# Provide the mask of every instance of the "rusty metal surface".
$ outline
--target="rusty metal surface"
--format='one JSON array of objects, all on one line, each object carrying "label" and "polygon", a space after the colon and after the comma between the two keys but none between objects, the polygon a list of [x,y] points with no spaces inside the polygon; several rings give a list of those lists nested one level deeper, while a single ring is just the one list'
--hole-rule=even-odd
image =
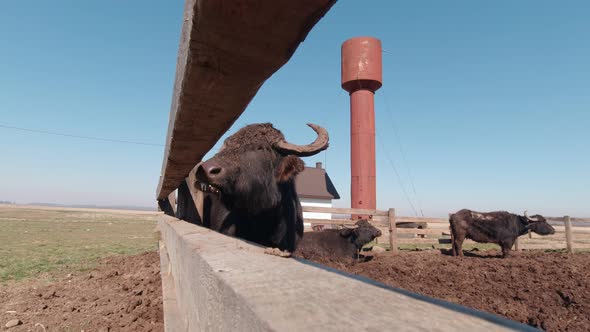
[{"label": "rusty metal surface", "polygon": [[157,191],[157,199],[163,199],[180,184],[194,167],[241,114],[265,81],[289,59],[314,25],[334,4],[336,0],[254,0],[232,1],[208,0],[186,0],[178,56],[175,81],[166,143],[160,180]]},{"label": "rusty metal surface", "polygon": [[356,37],[347,40],[342,44],[341,81],[343,89],[351,93],[357,90],[366,89],[374,92],[382,86],[382,55],[381,40],[371,37]]},{"label": "rusty metal surface", "polygon": [[370,37],[357,37],[345,41],[342,46],[342,87],[350,93],[351,135],[351,208],[368,209],[376,209],[376,177],[375,154],[375,129],[374,92],[381,87],[382,77],[381,43],[378,39]]}]

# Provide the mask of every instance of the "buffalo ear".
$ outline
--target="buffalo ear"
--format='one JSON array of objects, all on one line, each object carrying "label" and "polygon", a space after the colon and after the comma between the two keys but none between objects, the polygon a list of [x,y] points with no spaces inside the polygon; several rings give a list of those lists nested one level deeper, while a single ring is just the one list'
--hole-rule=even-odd
[{"label": "buffalo ear", "polygon": [[343,228],[340,232],[340,236],[344,237],[348,237],[352,234],[353,230],[354,229],[348,228]]},{"label": "buffalo ear", "polygon": [[278,167],[277,172],[277,182],[287,182],[290,180],[294,179],[297,174],[304,170],[304,162],[298,157],[293,155],[289,155],[282,158]]}]

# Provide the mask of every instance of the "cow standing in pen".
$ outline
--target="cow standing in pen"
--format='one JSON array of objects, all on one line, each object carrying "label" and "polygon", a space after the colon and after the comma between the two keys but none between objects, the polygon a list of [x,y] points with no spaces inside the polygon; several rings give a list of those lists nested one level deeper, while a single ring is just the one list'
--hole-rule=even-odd
[{"label": "cow standing in pen", "polygon": [[328,132],[323,128],[313,124],[308,124],[317,134],[315,141],[307,145],[297,145],[287,142],[283,134],[269,123],[247,125],[225,140],[221,150],[208,160],[200,164],[196,171],[196,182],[191,185],[204,192],[202,225],[224,234],[242,238],[266,246],[293,252],[303,234],[303,219],[301,206],[295,188],[294,178],[304,169],[304,163],[299,157],[315,155],[328,147]]},{"label": "cow standing in pen", "polygon": [[518,236],[526,234],[529,230],[541,235],[548,235],[556,233],[554,229],[541,215],[536,215],[529,217],[525,211],[524,216],[521,216],[503,211],[484,213],[464,209],[450,215],[449,219],[452,236],[452,256],[463,256],[462,247],[463,242],[466,238],[482,243],[497,243],[502,249],[503,257],[507,257]]}]

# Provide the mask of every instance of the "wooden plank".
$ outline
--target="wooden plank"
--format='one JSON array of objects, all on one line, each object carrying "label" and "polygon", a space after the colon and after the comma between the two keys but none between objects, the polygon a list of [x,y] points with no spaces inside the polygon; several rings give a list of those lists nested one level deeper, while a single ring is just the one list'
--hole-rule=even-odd
[{"label": "wooden plank", "polygon": [[410,228],[412,229],[406,228],[397,228],[397,233],[400,234],[406,234],[427,235],[435,235],[439,236],[443,235],[443,230],[439,229],[420,229]]},{"label": "wooden plank", "polygon": [[176,73],[169,120],[165,152],[157,194],[157,199],[163,199],[181,183],[192,169],[214,145],[242,113],[264,82],[283,65],[287,62],[312,28],[334,4],[336,0],[248,0],[242,1],[186,0],[176,68]]},{"label": "wooden plank", "polygon": [[[354,226],[354,225],[357,221],[358,220],[342,219],[322,219],[306,218],[303,222],[315,224],[331,225],[335,225]],[[370,221],[371,224],[376,227],[389,227],[387,223],[383,222],[380,222]]]},{"label": "wooden plank", "polygon": [[[178,307],[183,319],[187,321],[186,328],[178,331],[337,331],[388,331],[398,329],[412,331],[426,331],[435,328],[439,331],[502,331],[517,330],[534,331],[530,327],[493,315],[383,285],[362,277],[352,276],[303,261],[264,254],[264,248],[173,218],[162,216],[159,222],[163,241],[169,254],[170,270],[174,279]],[[376,311],[366,307],[366,303],[371,303],[376,299],[388,304]],[[426,312],[427,316],[416,314]]]},{"label": "wooden plank", "polygon": [[449,222],[447,218],[436,218],[416,217],[407,217],[399,216],[401,217],[396,217],[396,222],[416,222],[437,223],[443,223],[448,224]]},{"label": "wooden plank", "polygon": [[398,230],[396,226],[395,213],[395,209],[391,208],[390,208],[388,212],[389,224],[389,238],[390,248],[393,253],[397,253],[398,252],[398,248],[397,235]]},{"label": "wooden plank", "polygon": [[569,216],[565,216],[564,219],[565,228],[566,242],[567,253],[572,253],[574,252],[573,245],[573,239],[571,225],[571,221]]},{"label": "wooden plank", "polygon": [[[590,218],[582,218],[570,217],[570,221],[573,222],[586,223],[590,223]],[[559,221],[564,222],[564,217],[545,217],[546,220],[551,221]]]},{"label": "wooden plank", "polygon": [[388,211],[365,209],[340,208],[326,207],[302,206],[303,212],[329,213],[349,215],[354,214],[363,214],[375,216],[383,216],[388,217]]},{"label": "wooden plank", "polygon": [[434,238],[399,238],[398,236],[397,241],[398,245],[403,244],[413,244],[432,245],[436,245],[440,244],[439,240]]}]

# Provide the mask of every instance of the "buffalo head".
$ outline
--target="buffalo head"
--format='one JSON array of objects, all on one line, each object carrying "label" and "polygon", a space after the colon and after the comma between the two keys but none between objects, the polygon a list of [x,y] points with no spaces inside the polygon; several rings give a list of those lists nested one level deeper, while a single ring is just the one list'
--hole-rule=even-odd
[{"label": "buffalo head", "polygon": [[555,233],[555,229],[549,224],[543,216],[537,214],[530,217],[527,215],[527,211],[524,211],[524,221],[527,228],[536,233],[542,235],[550,235]]},{"label": "buffalo head", "polygon": [[382,235],[381,231],[372,225],[366,220],[363,219],[356,222],[355,224],[356,228],[345,228],[341,230],[340,235],[343,237],[351,237],[352,242],[354,243],[357,249],[361,248],[366,244],[372,241],[376,238]]},{"label": "buffalo head", "polygon": [[294,188],[294,177],[304,169],[304,163],[299,157],[315,155],[328,147],[328,132],[323,128],[313,124],[308,124],[317,134],[315,141],[307,145],[297,145],[287,142],[283,134],[269,123],[246,125],[231,136],[226,139],[220,151],[210,159],[200,164],[196,172],[197,188],[201,190],[218,196],[221,201],[228,209],[244,211],[249,214],[254,214],[277,206],[281,202],[283,193],[290,187]]}]

